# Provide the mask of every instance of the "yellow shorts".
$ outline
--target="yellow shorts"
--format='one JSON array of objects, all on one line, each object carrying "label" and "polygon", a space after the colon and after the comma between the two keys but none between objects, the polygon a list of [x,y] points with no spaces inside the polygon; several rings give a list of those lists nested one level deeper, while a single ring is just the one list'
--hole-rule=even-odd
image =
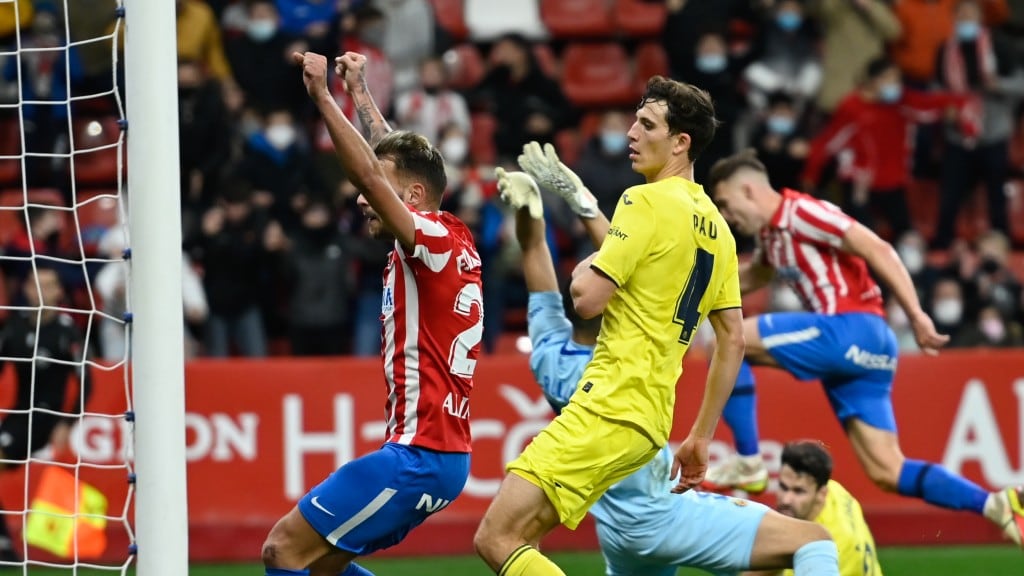
[{"label": "yellow shorts", "polygon": [[507,464],[506,471],[519,475],[542,489],[559,514],[560,521],[570,529],[575,529],[585,516],[590,507],[613,485],[642,467],[656,455],[659,448],[637,428],[604,418],[571,401],[556,418],[532,440],[519,457]]}]

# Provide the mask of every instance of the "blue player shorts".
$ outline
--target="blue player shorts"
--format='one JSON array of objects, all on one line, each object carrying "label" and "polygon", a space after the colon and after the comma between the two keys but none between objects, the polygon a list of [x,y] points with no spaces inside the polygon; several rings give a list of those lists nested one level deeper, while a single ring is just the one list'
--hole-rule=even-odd
[{"label": "blue player shorts", "polygon": [[597,531],[608,576],[672,576],[683,566],[698,567],[716,574],[734,574],[749,568],[751,554],[761,521],[769,510],[767,506],[750,501],[691,490],[678,496],[678,504],[666,510],[658,510],[657,518],[648,526],[639,525],[626,527],[597,522]]},{"label": "blue player shorts", "polygon": [[896,433],[896,424],[891,398],[891,389],[897,364],[898,350],[896,338],[883,317],[868,313],[850,313],[831,316],[807,312],[784,312],[761,315],[758,319],[760,337],[766,349],[782,368],[801,380],[821,380],[834,413],[841,422],[856,418],[873,427]]},{"label": "blue player shorts", "polygon": [[365,555],[395,545],[430,515],[447,507],[461,492],[469,474],[470,455],[466,453],[445,453],[387,442],[378,450],[345,464],[305,495],[298,503],[299,511],[315,530],[337,548],[359,555]]}]

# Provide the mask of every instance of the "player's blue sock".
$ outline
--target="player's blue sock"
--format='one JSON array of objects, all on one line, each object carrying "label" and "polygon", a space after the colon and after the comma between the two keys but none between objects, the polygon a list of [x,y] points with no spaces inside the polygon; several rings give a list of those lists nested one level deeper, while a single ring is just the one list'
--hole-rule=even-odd
[{"label": "player's blue sock", "polygon": [[988,493],[978,485],[960,476],[955,475],[937,464],[916,460],[906,459],[900,473],[898,484],[898,491],[901,495],[921,498],[931,504],[954,510],[967,510],[982,514]]},{"label": "player's blue sock", "polygon": [[346,570],[339,574],[339,576],[374,576],[374,574],[368,570],[359,565],[354,562],[351,562],[346,569]]},{"label": "player's blue sock", "polygon": [[832,540],[819,540],[804,545],[794,553],[794,576],[839,576],[837,547]]},{"label": "player's blue sock", "polygon": [[295,570],[276,568],[266,568],[265,576],[309,576],[309,569]]},{"label": "player's blue sock", "polygon": [[755,380],[750,366],[745,360],[741,365],[734,388],[723,410],[723,418],[733,433],[737,452],[743,456],[755,455],[759,453],[759,438],[756,409]]}]

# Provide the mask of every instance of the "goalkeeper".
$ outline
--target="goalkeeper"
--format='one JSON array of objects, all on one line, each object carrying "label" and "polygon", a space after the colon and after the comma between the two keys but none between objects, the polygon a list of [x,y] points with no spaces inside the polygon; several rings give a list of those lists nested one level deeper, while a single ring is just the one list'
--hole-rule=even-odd
[{"label": "goalkeeper", "polygon": [[[817,524],[784,516],[758,503],[693,491],[674,496],[670,476],[673,457],[668,445],[660,450],[652,461],[610,489],[591,508],[609,576],[640,574],[673,576],[679,566],[689,566],[717,572],[736,572],[749,569],[771,570],[795,567],[795,575],[839,574],[828,532]],[[535,175],[545,189],[561,194],[581,220],[595,247],[600,247],[609,229],[609,222],[597,208],[596,201],[573,174],[559,162],[549,144],[546,155],[537,143],[530,143],[518,161],[528,173],[497,170],[501,201],[516,209],[515,222],[516,237],[521,246],[524,275],[529,295],[528,330],[533,347],[529,363],[536,379],[556,414],[568,403],[592,355],[602,316],[584,320],[576,315],[571,304],[564,305],[546,239],[540,193],[531,175]],[[824,558],[815,551],[829,549]],[[564,185],[553,185],[556,178]]]}]

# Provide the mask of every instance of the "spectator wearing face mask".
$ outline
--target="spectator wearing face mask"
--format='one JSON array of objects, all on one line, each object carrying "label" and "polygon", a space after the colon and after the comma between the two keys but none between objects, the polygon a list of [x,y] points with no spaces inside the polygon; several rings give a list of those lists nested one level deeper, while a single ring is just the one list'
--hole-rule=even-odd
[{"label": "spectator wearing face mask", "polygon": [[876,228],[876,215],[886,215],[891,239],[897,237],[910,229],[910,216],[906,198],[906,188],[911,178],[908,166],[911,151],[908,133],[911,124],[938,121],[945,113],[957,116],[959,129],[970,132],[977,127],[959,112],[969,100],[962,96],[944,93],[926,93],[904,88],[898,67],[884,57],[869,63],[862,87],[845,97],[824,129],[813,139],[804,172],[805,188],[810,189],[817,185],[827,160],[833,157],[837,159],[839,176],[845,185],[844,210],[866,226]]},{"label": "spectator wearing face mask", "polygon": [[936,248],[946,248],[954,235],[957,215],[964,200],[972,196],[977,183],[982,183],[986,190],[990,227],[1009,235],[1007,199],[1003,189],[1009,173],[1009,141],[1012,134],[1014,105],[1024,97],[1024,75],[1018,74],[1010,54],[994,41],[988,28],[982,25],[982,7],[978,0],[959,0],[955,10],[954,34],[937,50],[936,79],[939,85],[953,93],[972,99],[971,113],[978,119],[980,131],[976,133],[966,134],[954,127],[946,129],[941,178],[941,195],[938,226],[934,244]]},{"label": "spectator wearing face mask", "polygon": [[977,321],[965,329],[961,338],[963,347],[980,347],[1003,348],[1019,347],[1024,345],[1024,330],[1018,322],[1011,320],[1000,312],[997,307],[989,305],[982,308],[979,312]]},{"label": "spectator wearing face mask", "polygon": [[599,131],[585,144],[575,167],[576,172],[597,200],[599,209],[610,219],[613,214],[621,192],[629,187],[644,183],[644,178],[632,170],[632,164],[629,158],[627,132],[630,125],[630,119],[625,112],[609,109],[602,114]]},{"label": "spectator wearing face mask", "polygon": [[324,189],[314,169],[308,147],[299,137],[300,133],[291,112],[286,109],[277,109],[266,114],[262,130],[254,133],[247,139],[237,174],[251,185],[253,191],[253,202],[256,207],[267,210],[272,218],[279,222],[289,232],[298,225],[298,216],[293,207],[302,207],[305,198]]},{"label": "spectator wearing face mask", "polygon": [[227,56],[232,68],[237,83],[243,92],[247,107],[257,110],[264,110],[276,107],[298,110],[303,108],[307,100],[303,86],[295,80],[295,69],[289,57],[293,51],[305,51],[308,47],[305,42],[283,30],[276,6],[272,0],[256,0],[248,4],[244,33],[228,39],[226,45]]},{"label": "spectator wearing face mask", "polygon": [[950,335],[951,339],[949,347],[954,347],[963,344],[960,336],[964,323],[964,308],[963,290],[958,280],[953,277],[944,277],[936,283],[932,293],[930,315],[934,320],[936,330],[940,333]]},{"label": "spectator wearing face mask", "polygon": [[766,167],[772,183],[777,188],[787,188],[798,189],[801,183],[800,177],[809,152],[809,139],[807,135],[807,126],[802,120],[792,97],[783,93],[774,93],[769,98],[768,108],[760,123],[755,129],[752,140],[753,147],[757,150],[758,157]]},{"label": "spectator wearing face mask", "polygon": [[201,215],[213,205],[217,179],[231,152],[231,122],[221,95],[221,87],[218,82],[207,77],[198,62],[182,61],[178,63],[178,96],[179,152],[182,203],[183,242],[187,245],[194,241],[198,232]]},{"label": "spectator wearing face mask", "polygon": [[442,199],[441,209],[453,213],[475,232],[480,222],[480,212],[483,202],[483,197],[480,186],[476,185],[468,175],[476,171],[469,163],[469,144],[468,135],[459,124],[450,123],[441,129],[437,145],[445,161],[445,169],[448,185],[448,189]]},{"label": "spectator wearing face mask", "polygon": [[[420,81],[419,86],[399,96],[396,101],[396,117],[399,125],[404,129],[422,134],[431,142],[437,143],[442,128],[452,124],[456,125],[464,135],[470,134],[470,119],[466,103],[462,95],[449,88],[446,71],[441,58],[431,57],[421,61],[419,76]],[[446,156],[446,162],[451,160]]]},{"label": "spectator wearing face mask", "polygon": [[351,250],[347,238],[341,234],[337,220],[328,205],[322,201],[316,200],[309,203],[302,212],[298,228],[292,233],[290,241],[281,243],[277,246],[279,269],[287,280],[288,304],[287,320],[291,354],[298,356],[328,356],[345,354],[349,349],[351,331],[349,327],[349,300],[355,286]]},{"label": "spectator wearing face mask", "polygon": [[818,108],[828,113],[833,111],[843,96],[856,87],[859,73],[870,61],[884,54],[887,43],[898,39],[901,30],[900,24],[888,0],[815,0],[808,3],[809,15],[817,20],[822,27],[823,51],[822,57],[823,75],[821,89],[816,99]]},{"label": "spectator wearing face mask", "polygon": [[[337,55],[353,52],[366,56],[366,63],[364,67],[367,89],[371,93],[378,108],[386,113],[391,109],[394,90],[394,76],[391,62],[381,48],[383,33],[387,24],[384,14],[377,8],[365,4],[342,16],[338,21]],[[320,120],[317,124],[315,143],[319,165],[327,165],[323,172],[332,176],[332,185],[340,183],[342,175],[331,173],[337,170],[334,145],[324,123]],[[333,73],[335,68],[331,64],[328,74],[328,82],[331,88],[330,92],[345,115],[354,126],[363,128],[353,101],[349,95],[343,78]]]},{"label": "spectator wearing face mask", "polygon": [[995,308],[1006,318],[1018,319],[1022,317],[1021,303],[1023,291],[1021,281],[1009,267],[1010,245],[1008,238],[997,231],[989,231],[977,241],[977,268],[966,282],[969,294],[979,303],[986,303]]},{"label": "spectator wearing face mask", "polygon": [[895,245],[897,253],[910,275],[920,300],[925,301],[932,290],[941,273],[937,267],[931,265],[927,260],[927,242],[919,231],[911,229],[900,236]]},{"label": "spectator wearing face mask", "polygon": [[740,63],[730,57],[725,36],[718,32],[707,32],[698,37],[693,75],[686,80],[707,91],[714,101],[716,117],[723,123],[694,166],[695,181],[700,182],[705,180],[710,167],[718,160],[735,152],[735,137],[734,132],[743,104],[737,85],[740,81],[739,72]]},{"label": "spectator wearing face mask", "polygon": [[748,97],[752,106],[759,111],[767,105],[767,94],[780,91],[790,94],[801,104],[809,100],[817,93],[822,81],[822,71],[818,44],[819,36],[816,27],[805,16],[803,3],[797,0],[782,0],[774,4],[774,9],[769,12],[769,21],[764,23],[761,34],[753,50],[754,61],[744,72],[744,77],[749,86]]}]

